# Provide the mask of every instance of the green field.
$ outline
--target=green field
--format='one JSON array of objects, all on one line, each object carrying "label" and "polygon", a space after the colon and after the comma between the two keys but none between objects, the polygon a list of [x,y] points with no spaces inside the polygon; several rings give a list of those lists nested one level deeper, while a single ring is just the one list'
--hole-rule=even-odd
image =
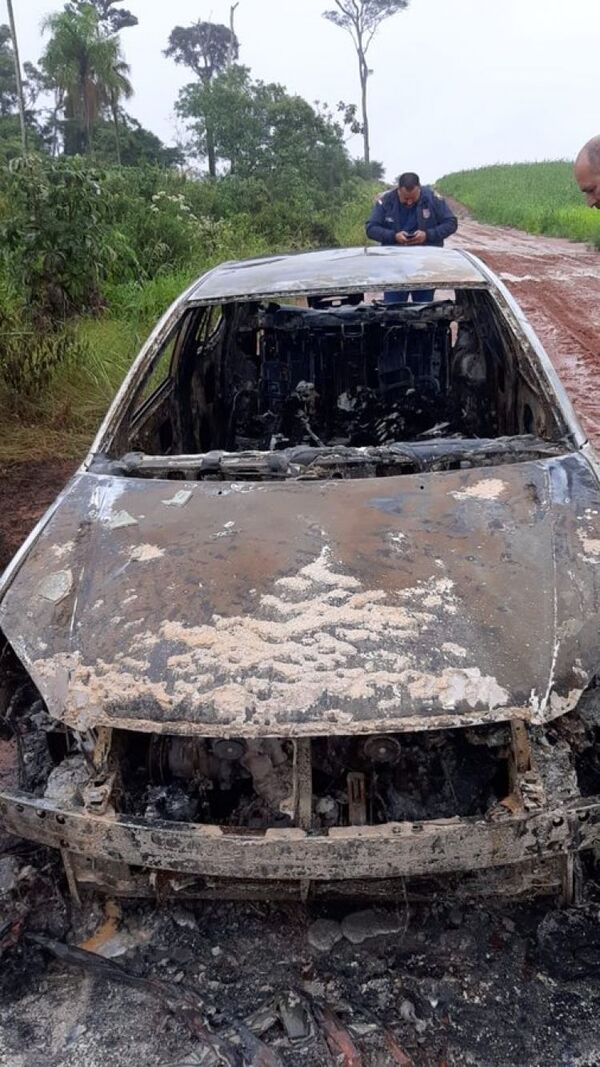
[{"label": "green field", "polygon": [[536,163],[518,163],[510,165],[498,165],[444,175],[436,184],[437,189],[465,205],[477,220],[494,224],[513,226],[535,234],[545,234],[593,244],[600,249],[600,212],[588,208],[574,180],[572,163],[565,161],[549,161]]}]

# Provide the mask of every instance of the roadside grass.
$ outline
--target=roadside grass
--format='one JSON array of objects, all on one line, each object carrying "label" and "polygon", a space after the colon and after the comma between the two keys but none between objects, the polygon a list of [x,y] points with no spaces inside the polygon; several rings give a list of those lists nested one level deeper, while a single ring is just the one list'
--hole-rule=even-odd
[{"label": "roadside grass", "polygon": [[0,461],[9,462],[50,458],[82,458],[93,437],[98,426],[141,343],[143,332],[130,323],[103,315],[96,319],[82,319],[75,325],[74,335],[82,344],[85,360],[63,364],[56,369],[47,387],[34,399],[20,398],[17,410],[10,393],[0,391],[0,408],[4,413],[0,426]]},{"label": "roadside grass", "polygon": [[573,177],[572,163],[566,161],[548,161],[536,163],[518,163],[510,165],[498,165],[448,174],[437,181],[436,186],[441,192],[454,198],[467,207],[477,220],[493,224],[512,226],[534,234],[557,236],[592,244],[600,249],[600,213],[587,207]]}]

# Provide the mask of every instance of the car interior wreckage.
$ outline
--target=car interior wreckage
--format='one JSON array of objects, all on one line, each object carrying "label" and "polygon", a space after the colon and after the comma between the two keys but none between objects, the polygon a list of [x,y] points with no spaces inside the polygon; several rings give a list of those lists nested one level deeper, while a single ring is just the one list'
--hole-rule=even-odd
[{"label": "car interior wreckage", "polygon": [[[600,689],[598,685],[600,494],[595,459],[543,350],[503,286],[474,258],[455,251],[371,249],[309,254],[222,266],[188,290],[159,324],[126,380],[85,463],[10,566],[0,585],[0,730],[17,748],[19,784],[0,793],[0,816],[9,831],[60,849],[73,893],[88,885],[127,895],[266,897],[377,896],[452,887],[457,894],[578,894],[582,854],[591,855],[600,836]],[[386,303],[382,289],[435,288],[432,303]]]}]

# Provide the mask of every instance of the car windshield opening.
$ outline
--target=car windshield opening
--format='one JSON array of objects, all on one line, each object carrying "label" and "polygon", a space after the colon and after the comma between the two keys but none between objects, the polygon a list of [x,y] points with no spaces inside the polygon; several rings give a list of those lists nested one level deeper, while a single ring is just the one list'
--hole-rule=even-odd
[{"label": "car windshield opening", "polygon": [[565,429],[531,362],[486,289],[435,293],[435,300],[419,303],[399,293],[400,299],[359,293],[272,302],[235,302],[222,306],[188,307],[155,355],[118,427],[111,451],[112,469],[125,474],[150,477],[248,479],[363,477],[488,465],[556,454],[565,448]]}]

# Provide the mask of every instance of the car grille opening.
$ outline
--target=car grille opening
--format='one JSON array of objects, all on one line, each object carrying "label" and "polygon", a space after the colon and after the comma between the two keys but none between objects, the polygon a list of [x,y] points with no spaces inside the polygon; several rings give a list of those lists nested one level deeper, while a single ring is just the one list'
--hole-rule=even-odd
[{"label": "car grille opening", "polygon": [[[335,826],[368,825],[482,815],[509,792],[509,768],[510,730],[503,726],[379,735],[319,737],[312,740],[220,738],[190,738],[117,732],[112,746],[118,760],[118,804],[123,813],[151,819],[209,824],[248,830],[301,826],[318,832]],[[299,788],[298,763],[299,745],[305,755],[305,766]],[[304,801],[298,794],[304,788]]]}]

